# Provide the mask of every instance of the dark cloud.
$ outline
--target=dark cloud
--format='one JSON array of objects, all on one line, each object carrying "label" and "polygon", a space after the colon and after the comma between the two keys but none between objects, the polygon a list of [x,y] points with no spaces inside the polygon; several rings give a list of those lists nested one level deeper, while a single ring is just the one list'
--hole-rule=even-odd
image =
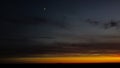
[{"label": "dark cloud", "polygon": [[65,24],[67,23],[63,21],[65,20],[61,21],[58,21],[45,18],[40,17],[42,18],[36,17],[22,17],[16,18],[4,17],[0,17],[0,22],[3,23],[5,22],[10,23],[17,24],[30,25],[47,25],[56,26],[61,28],[65,28],[69,25],[67,24]]},{"label": "dark cloud", "polygon": [[112,20],[108,23],[104,24],[105,26],[105,28],[109,28],[114,27],[118,28],[119,26],[119,22],[113,21]]},{"label": "dark cloud", "polygon": [[[41,43],[42,44],[39,44],[43,46],[34,46],[36,45],[32,46],[29,46],[29,47],[25,45],[24,47],[17,46],[11,47],[4,47],[0,48],[1,49],[0,53],[1,53],[0,57],[32,57],[36,55],[38,58],[38,56],[41,57],[41,56],[45,57],[44,54],[49,56],[53,54],[56,55],[56,53],[59,57],[60,54],[64,56],[64,54],[77,54],[75,53],[82,54],[80,53],[85,54],[97,54],[95,53],[100,54],[119,54],[120,50],[119,50],[120,48],[119,43],[110,43],[112,44],[108,43],[98,43],[92,44],[94,43],[90,44],[78,44],[80,43],[76,44],[62,43],[58,43],[48,44],[46,47],[45,45]],[[116,46],[113,46],[114,45]]]},{"label": "dark cloud", "polygon": [[120,27],[119,22],[120,21],[114,21],[112,20],[106,23],[101,23],[103,22],[96,21],[89,19],[87,19],[86,22],[90,23],[88,24],[97,25],[95,26],[101,25],[106,29],[108,29],[112,27],[116,27],[116,28]]},{"label": "dark cloud", "polygon": [[86,22],[90,23],[89,24],[97,25],[101,22],[90,20],[92,19],[87,19]]}]

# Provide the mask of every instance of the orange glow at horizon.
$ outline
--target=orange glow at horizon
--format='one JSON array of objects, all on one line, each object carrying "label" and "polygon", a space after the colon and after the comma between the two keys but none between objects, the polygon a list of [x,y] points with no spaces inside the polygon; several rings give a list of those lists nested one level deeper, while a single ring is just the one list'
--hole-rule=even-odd
[{"label": "orange glow at horizon", "polygon": [[28,58],[30,57],[26,58],[28,57],[24,58],[10,58],[3,60],[5,61],[6,60],[7,63],[120,63],[120,57],[112,57],[106,56],[98,57],[100,56],[96,57],[34,57]]}]

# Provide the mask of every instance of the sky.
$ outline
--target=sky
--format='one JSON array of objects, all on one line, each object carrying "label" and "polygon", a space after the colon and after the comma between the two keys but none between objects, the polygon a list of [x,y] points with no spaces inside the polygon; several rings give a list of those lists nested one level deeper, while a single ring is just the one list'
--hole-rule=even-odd
[{"label": "sky", "polygon": [[[8,35],[10,34],[15,36],[16,34],[21,35],[26,35],[30,37],[28,38],[32,37],[35,39],[37,38],[39,42],[40,37],[44,35],[50,37],[55,37],[54,39],[52,38],[53,42],[59,40],[60,42],[63,41],[67,41],[63,39],[66,38],[66,34],[68,37],[69,35],[74,37],[84,35],[94,35],[92,36],[101,35],[110,35],[119,36],[119,28],[117,31],[114,27],[109,29],[105,30],[102,25],[96,26],[89,24],[85,22],[86,19],[90,19],[94,20],[99,21],[102,23],[108,22],[112,20],[119,21],[119,5],[120,7],[119,2],[118,0],[96,0],[68,0],[50,0],[52,1],[46,0],[40,0],[32,1],[34,0],[29,1],[25,0],[25,1],[20,0],[22,1],[3,1],[1,5],[1,16],[7,17],[10,18],[26,18],[26,20],[30,18],[30,19],[34,18],[34,19],[33,22],[35,23],[28,24],[30,23],[26,23],[16,22],[16,24],[8,23],[1,25],[2,26],[4,25],[3,29],[1,31],[3,30],[2,34],[7,33]],[[35,22],[39,20],[35,19],[36,18],[44,18],[50,23],[45,24],[45,22],[41,23],[37,22]],[[75,40],[77,40],[79,41],[77,37]],[[70,41],[71,42],[74,40]],[[68,38],[67,40],[69,40]]]},{"label": "sky", "polygon": [[[104,43],[119,43],[120,37],[120,31],[119,27],[120,19],[120,13],[119,15],[120,9],[119,10],[120,5],[120,1],[118,0],[29,0],[23,0],[9,1],[3,0],[5,1],[0,2],[1,4],[1,8],[0,6],[1,11],[0,16],[1,14],[0,21],[0,31],[1,45],[2,49],[8,47],[9,49],[9,45],[14,48],[15,47],[25,47],[29,47],[37,45],[41,46],[43,44],[65,43],[99,43],[97,42]],[[109,28],[106,29],[104,28],[105,24],[109,25]],[[95,23],[98,22],[98,24]]]}]

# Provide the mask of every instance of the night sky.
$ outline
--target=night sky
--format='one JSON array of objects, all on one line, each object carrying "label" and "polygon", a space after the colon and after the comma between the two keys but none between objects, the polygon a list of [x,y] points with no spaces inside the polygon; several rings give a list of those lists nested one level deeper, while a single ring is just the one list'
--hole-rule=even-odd
[{"label": "night sky", "polygon": [[[1,6],[0,7],[1,10],[0,15],[0,50],[1,56],[5,54],[9,55],[28,53],[48,53],[48,52],[53,50],[57,51],[62,50],[63,52],[67,50],[61,48],[64,47],[68,48],[68,52],[81,52],[80,49],[85,50],[89,49],[90,48],[93,50],[107,49],[107,50],[111,49],[115,50],[119,50],[120,46],[119,47],[120,35],[120,1],[118,0],[18,0],[14,1],[8,0],[10,1],[3,0],[5,1],[0,2]],[[73,44],[80,50],[77,51],[71,44]],[[92,45],[91,44],[95,43],[101,43],[98,45]],[[90,44],[90,45],[82,45],[83,44]],[[72,51],[70,48],[71,47],[73,47]],[[66,46],[66,45],[70,44],[70,46]],[[61,49],[58,49],[60,45]],[[108,43],[106,44],[102,45],[104,44],[102,43]],[[58,47],[55,45],[59,45]]]}]

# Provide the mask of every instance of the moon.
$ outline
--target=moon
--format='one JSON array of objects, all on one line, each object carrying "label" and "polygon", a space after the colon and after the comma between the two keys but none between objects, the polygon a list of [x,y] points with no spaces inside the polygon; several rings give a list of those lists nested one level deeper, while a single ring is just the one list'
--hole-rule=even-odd
[{"label": "moon", "polygon": [[44,12],[46,9],[47,8],[44,8]]}]

